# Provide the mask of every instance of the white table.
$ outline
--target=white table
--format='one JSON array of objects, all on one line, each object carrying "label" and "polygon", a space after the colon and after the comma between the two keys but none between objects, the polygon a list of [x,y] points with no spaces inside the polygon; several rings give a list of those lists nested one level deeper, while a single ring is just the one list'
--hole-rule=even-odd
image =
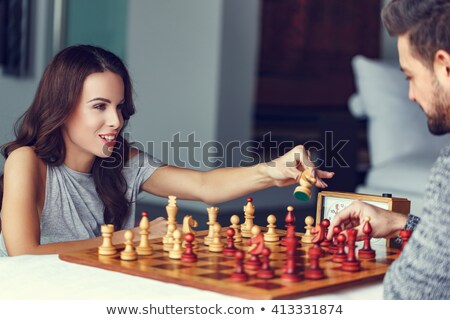
[{"label": "white table", "polygon": [[[239,299],[235,297],[228,296],[213,292],[158,281],[82,265],[66,262],[59,259],[57,255],[50,255],[40,256],[27,255],[15,257],[0,258],[0,299],[83,299],[120,299],[126,300],[130,299],[193,300],[214,300]],[[382,281],[369,283],[306,298],[312,300],[355,300],[359,299],[370,300],[382,299]]]}]

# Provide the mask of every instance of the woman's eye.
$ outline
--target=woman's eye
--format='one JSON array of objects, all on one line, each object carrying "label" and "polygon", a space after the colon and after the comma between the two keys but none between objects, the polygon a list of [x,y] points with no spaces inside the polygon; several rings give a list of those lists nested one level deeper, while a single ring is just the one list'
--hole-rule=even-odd
[{"label": "woman's eye", "polygon": [[93,108],[100,110],[104,110],[105,108],[105,104],[98,104],[93,106],[95,107]]}]

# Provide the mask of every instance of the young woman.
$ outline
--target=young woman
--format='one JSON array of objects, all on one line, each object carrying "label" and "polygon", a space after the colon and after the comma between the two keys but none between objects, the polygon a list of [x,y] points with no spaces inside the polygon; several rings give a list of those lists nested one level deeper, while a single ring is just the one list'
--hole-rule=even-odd
[{"label": "young woman", "polygon": [[[66,48],[56,55],[45,71],[31,106],[18,121],[15,140],[3,146],[2,150],[6,160],[0,187],[2,230],[0,238],[0,255],[41,254],[52,254],[98,246],[101,242],[100,226],[105,223],[113,223],[118,231],[114,233],[113,243],[123,242],[123,230],[134,227],[134,216],[136,197],[141,190],[160,196],[176,195],[180,199],[196,200],[208,203],[220,203],[273,185],[282,186],[292,184],[309,163],[306,152],[302,146],[298,146],[269,165],[264,163],[250,167],[217,169],[205,172],[166,166],[159,161],[131,146],[121,135],[126,122],[135,112],[132,96],[132,87],[129,75],[122,61],[112,53],[97,47],[83,45]],[[317,177],[316,187],[326,187],[321,178],[331,178],[332,173],[314,169],[310,164],[311,174]],[[162,236],[166,224],[162,219],[152,222],[151,234]]]}]

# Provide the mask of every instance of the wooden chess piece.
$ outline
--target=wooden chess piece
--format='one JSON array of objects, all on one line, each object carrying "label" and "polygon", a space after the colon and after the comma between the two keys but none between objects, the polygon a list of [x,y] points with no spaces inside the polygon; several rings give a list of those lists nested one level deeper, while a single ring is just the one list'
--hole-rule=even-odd
[{"label": "wooden chess piece", "polygon": [[132,231],[131,230],[127,230],[124,234],[125,243],[125,248],[120,254],[120,258],[121,260],[130,261],[137,260],[137,254],[133,247],[133,239],[134,235]]},{"label": "wooden chess piece", "polygon": [[264,238],[261,232],[260,227],[255,225],[253,226],[251,232],[253,237],[247,241],[247,245],[249,245],[248,251],[251,256],[245,263],[245,267],[251,270],[256,270],[260,269],[261,265],[261,260],[260,262],[259,255],[261,254],[264,247]]},{"label": "wooden chess piece", "polygon": [[[193,248],[198,248],[198,242],[195,237],[196,233],[196,232],[192,229],[197,227],[198,226],[198,222],[194,219],[193,219],[191,215],[186,215],[183,219],[182,227],[182,231],[183,235],[190,233],[194,235],[194,239],[192,243]],[[186,241],[187,240],[183,239],[182,246],[184,249],[186,246]]]},{"label": "wooden chess piece", "polygon": [[285,246],[286,237],[287,238],[291,236],[296,238],[297,239],[295,235],[295,216],[293,212],[294,208],[293,206],[288,206],[287,209],[287,213],[285,219],[286,235],[281,241],[281,245]]},{"label": "wooden chess piece", "polygon": [[337,242],[338,244],[337,239],[338,235],[342,232],[342,228],[339,226],[335,226],[333,229],[333,237],[331,245],[328,247],[328,251],[331,253],[335,253],[338,251]]},{"label": "wooden chess piece", "polygon": [[142,212],[142,218],[139,225],[140,229],[140,244],[136,247],[136,251],[138,255],[147,256],[147,255],[151,255],[153,251],[152,247],[149,243],[148,238],[148,236],[150,232],[150,223],[148,217],[148,213],[146,212]]},{"label": "wooden chess piece", "polygon": [[218,207],[209,207],[207,208],[208,216],[208,220],[207,224],[209,225],[208,234],[204,239],[204,244],[208,246],[212,243],[214,235],[214,226],[217,221],[217,217],[219,209]]},{"label": "wooden chess piece", "polygon": [[311,190],[314,183],[315,185],[316,179],[317,178],[312,177],[308,171],[309,170],[304,170],[300,176],[299,174],[298,184],[299,182],[300,186],[296,187],[294,191],[294,197],[299,200],[302,201],[308,201],[311,197]]},{"label": "wooden chess piece", "polygon": [[272,214],[267,217],[268,226],[267,224],[267,231],[264,235],[264,241],[269,242],[278,242],[280,239],[279,235],[276,232],[276,224],[275,226],[276,219],[275,215]]},{"label": "wooden chess piece", "polygon": [[114,231],[114,225],[112,224],[101,225],[101,232],[103,237],[103,241],[101,245],[101,246],[98,247],[98,254],[100,255],[107,256],[111,256],[116,254],[117,253],[117,249],[113,246],[112,241],[112,235]]},{"label": "wooden chess piece", "polygon": [[324,231],[324,237],[320,244],[321,247],[329,247],[332,243],[330,239],[329,241],[326,237],[326,236],[328,233],[328,228],[330,225],[330,221],[327,219],[323,219],[321,222],[322,227],[323,225]]},{"label": "wooden chess piece", "polygon": [[223,251],[223,244],[222,242],[220,233],[221,229],[221,225],[217,222],[214,223],[213,230],[214,234],[213,235],[213,239],[209,246],[209,251],[218,253]]},{"label": "wooden chess piece", "polygon": [[235,254],[236,262],[236,268],[234,272],[231,275],[230,279],[233,281],[241,282],[243,281],[247,281],[248,279],[248,275],[244,270],[244,263],[245,253],[241,250],[237,250]]},{"label": "wooden chess piece", "polygon": [[358,257],[364,259],[374,259],[376,255],[375,250],[372,249],[370,245],[370,241],[371,237],[370,235],[372,232],[372,228],[370,222],[371,217],[367,216],[364,218],[364,222],[362,230],[363,234],[364,232],[363,242],[363,246],[358,252]]},{"label": "wooden chess piece", "polygon": [[253,222],[254,218],[255,208],[252,202],[253,200],[250,196],[248,199],[247,197],[247,202],[246,206],[243,207],[245,220],[243,224],[241,226],[241,233],[242,237],[249,238],[252,236],[251,230],[254,224]]},{"label": "wooden chess piece", "polygon": [[168,232],[166,236],[165,237],[165,241],[163,241],[163,250],[168,252],[168,251],[172,250],[174,242],[173,232],[176,230],[177,230],[177,226],[172,224],[169,224],[167,228],[168,230]]},{"label": "wooden chess piece", "polygon": [[319,259],[321,255],[321,249],[319,245],[315,244],[308,250],[309,264],[309,266],[305,271],[304,275],[306,279],[314,280],[323,279],[325,276],[323,269],[319,266]]},{"label": "wooden chess piece", "polygon": [[239,220],[240,220],[238,215],[232,215],[230,219],[231,225],[230,227],[234,229],[235,233],[234,238],[234,243],[241,243],[242,241],[242,236],[240,232]]},{"label": "wooden chess piece", "polygon": [[346,236],[343,234],[339,234],[336,239],[337,239],[337,252],[333,254],[332,261],[337,263],[341,263],[346,260],[347,256],[347,255],[345,252],[345,248]]},{"label": "wooden chess piece", "polygon": [[174,232],[173,230],[173,246],[171,250],[169,252],[169,258],[173,259],[177,259],[177,260],[181,259],[181,258],[183,251],[181,245],[181,233],[177,228]]},{"label": "wooden chess piece", "polygon": [[263,257],[262,258],[262,264],[260,270],[257,272],[256,277],[260,279],[271,279],[275,277],[275,275],[274,271],[270,266],[270,261],[269,257],[271,253],[271,251],[268,247],[264,247],[261,253]]},{"label": "wooden chess piece", "polygon": [[[171,231],[169,230],[173,230],[177,229],[177,226],[176,215],[178,211],[178,207],[176,205],[176,197],[174,196],[168,196],[168,204],[166,207],[166,212],[168,217],[167,220],[167,234],[163,237],[162,241],[164,245],[167,242],[172,242],[173,237]],[[174,225],[175,229],[168,228],[172,225]]]},{"label": "wooden chess piece", "polygon": [[305,219],[305,229],[306,231],[304,235],[302,236],[301,241],[301,242],[307,244],[311,244],[312,242],[313,236],[311,233],[312,228],[313,230],[312,224],[313,226],[314,221],[313,217],[309,216],[308,215]]},{"label": "wooden chess piece", "polygon": [[231,227],[229,227],[226,232],[227,238],[227,245],[223,250],[223,254],[226,256],[234,257],[237,249],[236,248],[234,244],[235,240],[234,241],[235,230]]},{"label": "wooden chess piece", "polygon": [[193,248],[193,243],[195,239],[195,235],[192,233],[186,233],[184,237],[185,243],[185,250],[181,257],[181,261],[184,262],[189,262],[189,263],[198,261],[197,260],[197,255],[194,253]]},{"label": "wooden chess piece", "polygon": [[342,265],[341,270],[345,271],[354,272],[361,270],[360,265],[360,261],[357,260],[356,257],[355,251],[356,245],[355,246],[356,240],[357,229],[348,229],[347,232],[348,238],[347,242],[348,248],[347,258],[346,260],[342,262]]},{"label": "wooden chess piece", "polygon": [[286,261],[283,267],[283,272],[281,275],[281,279],[285,281],[292,282],[297,282],[301,280],[301,277],[299,273],[298,269],[296,265],[296,257],[298,241],[295,237],[290,236],[285,238],[286,254]]}]

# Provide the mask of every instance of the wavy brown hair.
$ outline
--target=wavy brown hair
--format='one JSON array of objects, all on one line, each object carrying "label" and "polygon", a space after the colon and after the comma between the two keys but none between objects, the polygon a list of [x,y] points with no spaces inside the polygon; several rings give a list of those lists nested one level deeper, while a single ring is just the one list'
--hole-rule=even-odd
[{"label": "wavy brown hair", "polygon": [[[42,77],[33,101],[27,111],[20,117],[15,126],[16,139],[2,146],[1,151],[5,159],[16,149],[23,146],[32,146],[37,156],[50,166],[58,166],[64,163],[66,151],[61,129],[73,111],[81,94],[85,79],[92,73],[110,71],[118,75],[123,79],[124,87],[124,102],[122,112],[125,126],[130,117],[135,111],[132,95],[132,86],[129,74],[123,62],[114,54],[101,48],[88,45],[79,45],[66,48],[56,55],[46,69]],[[110,157],[106,159],[97,157],[93,165],[92,172],[97,191],[105,207],[104,212],[104,219],[106,223],[114,224],[117,230],[121,228],[129,210],[129,203],[125,196],[127,188],[126,182],[122,174],[122,169],[128,157],[130,146],[120,132],[114,149]],[[0,211],[3,195],[3,174],[0,178]]]}]

